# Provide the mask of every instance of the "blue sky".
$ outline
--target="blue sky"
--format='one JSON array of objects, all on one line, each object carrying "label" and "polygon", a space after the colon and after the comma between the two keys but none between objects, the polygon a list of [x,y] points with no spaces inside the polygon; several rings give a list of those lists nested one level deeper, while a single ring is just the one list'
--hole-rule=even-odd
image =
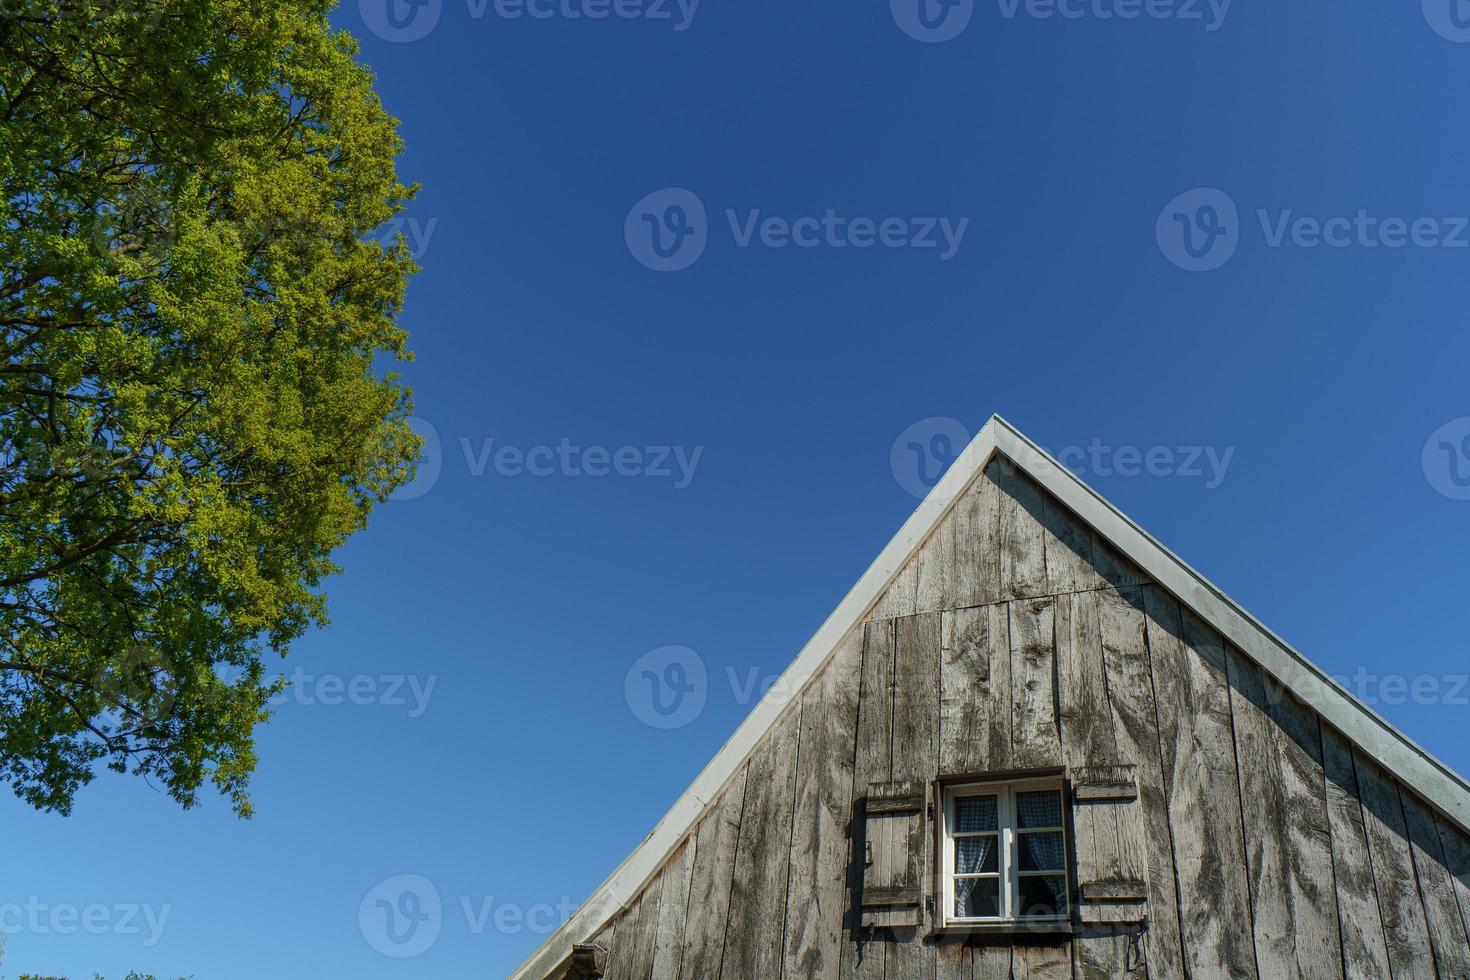
[{"label": "blue sky", "polygon": [[[238,822],[218,799],[185,814],[145,783],[103,774],[65,819],[5,799],[4,977],[32,970],[79,978],[138,970],[202,977],[466,978],[503,975],[638,842],[748,712],[755,688],[784,667],[917,503],[910,440],[940,449],[996,412],[1078,465],[1091,484],[1331,673],[1349,676],[1380,712],[1460,772],[1469,772],[1465,554],[1470,547],[1469,215],[1462,91],[1470,30],[1449,2],[1321,4],[1089,1],[981,0],[948,10],[882,2],[537,0],[535,17],[515,0],[437,0],[389,18],[385,0],[352,0],[335,19],[357,35],[407,143],[401,171],[425,186],[402,223],[424,264],[407,300],[418,417],[438,442],[421,479],[345,549],[330,589],[334,627],[305,638],[281,668],[298,682],[261,738],[255,820]],[[679,729],[655,728],[625,695],[624,677],[641,656],[670,645],[692,649],[707,672],[703,709]],[[407,959],[371,920],[385,894],[398,916],[428,916],[423,952]],[[430,883],[417,904],[398,902],[402,874]],[[1420,681],[1418,698],[1381,680]]]}]

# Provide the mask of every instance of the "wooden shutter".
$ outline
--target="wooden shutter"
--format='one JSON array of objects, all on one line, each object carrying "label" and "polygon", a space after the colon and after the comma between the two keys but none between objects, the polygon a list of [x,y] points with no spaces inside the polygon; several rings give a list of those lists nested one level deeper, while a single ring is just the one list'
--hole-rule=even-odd
[{"label": "wooden shutter", "polygon": [[1148,869],[1144,819],[1134,765],[1080,768],[1069,771],[1078,877],[1077,905],[1082,923],[1134,923],[1146,920]]},{"label": "wooden shutter", "polygon": [[864,927],[912,927],[920,925],[924,832],[925,787],[920,782],[906,782],[870,784],[864,807],[863,876],[861,899],[861,920]]}]

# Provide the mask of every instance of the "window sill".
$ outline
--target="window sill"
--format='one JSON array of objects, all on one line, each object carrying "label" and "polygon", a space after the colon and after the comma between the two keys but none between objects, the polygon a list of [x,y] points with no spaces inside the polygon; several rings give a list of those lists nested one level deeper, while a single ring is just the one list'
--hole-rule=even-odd
[{"label": "window sill", "polygon": [[982,922],[950,922],[935,926],[933,935],[973,934],[982,935],[1005,935],[1014,934],[1037,935],[1072,935],[1075,930],[1072,921],[1058,921],[1044,922],[1010,921]]}]

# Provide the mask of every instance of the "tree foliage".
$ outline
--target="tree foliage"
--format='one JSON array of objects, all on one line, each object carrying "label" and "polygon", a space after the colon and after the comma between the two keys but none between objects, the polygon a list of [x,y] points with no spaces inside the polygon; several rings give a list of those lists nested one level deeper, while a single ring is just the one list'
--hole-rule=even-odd
[{"label": "tree foliage", "polygon": [[326,618],[321,583],[334,568],[329,555],[410,472],[419,445],[407,427],[408,392],[384,364],[409,357],[397,318],[412,265],[405,242],[372,239],[412,195],[394,172],[400,141],[348,36],[329,27],[327,2],[272,0],[0,0],[0,350],[0,777],[33,806],[65,812],[100,766],[143,774],[187,808],[210,782],[247,816],[256,731],[274,688],[262,661]]}]

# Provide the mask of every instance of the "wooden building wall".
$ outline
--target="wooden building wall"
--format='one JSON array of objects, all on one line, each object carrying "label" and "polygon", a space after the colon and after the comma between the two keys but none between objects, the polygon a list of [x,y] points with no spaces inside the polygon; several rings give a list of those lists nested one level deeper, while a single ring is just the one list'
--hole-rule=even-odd
[{"label": "wooden building wall", "polygon": [[[987,980],[1005,978],[1470,978],[1470,839],[1348,744],[1309,709],[1273,687],[1260,669],[1118,555],[1001,458],[974,484],[799,700],[794,702],[643,894],[595,939],[607,949],[608,980],[773,980],[777,978]],[[1149,861],[1148,927],[1087,927],[1066,940],[925,939],[925,934],[854,937],[849,824],[871,782],[1030,767],[1115,764],[1137,766]]]}]

